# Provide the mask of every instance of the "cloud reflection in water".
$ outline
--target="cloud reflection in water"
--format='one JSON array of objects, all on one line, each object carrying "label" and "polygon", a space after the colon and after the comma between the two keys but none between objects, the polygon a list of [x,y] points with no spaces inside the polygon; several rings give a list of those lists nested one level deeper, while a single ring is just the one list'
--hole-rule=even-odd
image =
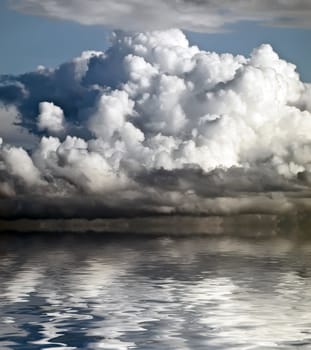
[{"label": "cloud reflection in water", "polygon": [[0,346],[2,350],[21,349],[105,349],[109,350],[144,349],[274,349],[292,349],[295,345],[307,350],[311,343],[309,308],[311,301],[311,243],[278,238],[257,240],[228,237],[206,238],[114,238],[107,236],[81,234],[77,235],[46,235],[29,240],[21,235],[1,235],[0,278]]}]

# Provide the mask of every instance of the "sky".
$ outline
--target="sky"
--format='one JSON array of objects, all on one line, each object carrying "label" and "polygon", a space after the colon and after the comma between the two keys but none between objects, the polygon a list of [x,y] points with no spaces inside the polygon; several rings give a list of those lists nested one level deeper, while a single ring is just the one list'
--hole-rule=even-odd
[{"label": "sky", "polygon": [[161,215],[223,215],[247,213],[284,214],[311,211],[311,110],[310,33],[311,3],[306,0],[239,0],[174,0],[166,1],[118,0],[74,0],[66,2],[59,0],[7,0],[0,3],[0,42],[1,48],[0,75],[0,219],[33,218],[92,218]]},{"label": "sky", "polygon": [[0,63],[0,74],[18,74],[27,72],[36,69],[37,66],[42,65],[49,67],[54,67],[77,56],[83,51],[88,49],[99,50],[105,49],[108,45],[110,31],[102,26],[95,26],[87,27],[71,21],[63,21],[55,20],[19,13],[10,9],[5,1],[0,1],[0,42],[2,55]]}]

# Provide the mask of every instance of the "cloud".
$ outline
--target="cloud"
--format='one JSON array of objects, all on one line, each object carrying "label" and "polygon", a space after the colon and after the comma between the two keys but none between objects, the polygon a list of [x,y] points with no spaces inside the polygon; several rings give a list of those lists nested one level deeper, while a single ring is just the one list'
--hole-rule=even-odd
[{"label": "cloud", "polygon": [[208,215],[242,213],[284,213],[310,210],[309,199],[311,192],[311,106],[309,102],[311,85],[301,82],[294,65],[281,59],[271,46],[263,45],[253,50],[250,57],[201,51],[195,46],[190,46],[185,36],[179,29],[138,33],[115,32],[110,47],[106,52],[84,52],[81,56],[54,69],[40,67],[37,71],[17,76],[6,76],[1,79],[0,101],[5,106],[9,105],[19,113],[21,126],[30,134],[35,135],[31,148],[27,150],[14,141],[3,140],[0,147],[0,217],[95,217],[164,214],[201,214]]},{"label": "cloud", "polygon": [[10,175],[17,178],[22,180],[26,186],[39,185],[41,184],[40,173],[38,169],[34,165],[32,160],[24,149],[15,147],[8,147],[4,146],[1,150],[1,156],[6,169]]},{"label": "cloud", "polygon": [[150,0],[120,0],[116,3],[112,0],[91,0],[87,2],[80,0],[71,1],[53,0],[11,0],[10,5],[16,10],[27,13],[65,20],[72,20],[87,25],[104,25],[114,28],[119,28],[127,30],[144,30],[165,29],[176,27],[189,30],[206,32],[223,30],[224,25],[244,20],[252,20],[280,26],[301,26],[310,27],[311,11],[311,4],[309,0],[294,0],[290,1],[278,0],[242,0],[238,1],[226,0],[165,0],[154,1]]},{"label": "cloud", "polygon": [[56,135],[64,131],[65,129],[65,123],[64,114],[61,108],[60,108],[52,103],[48,102],[41,102],[39,105],[39,109],[40,113],[38,117],[38,129],[41,130],[46,130],[52,134],[56,134]]}]

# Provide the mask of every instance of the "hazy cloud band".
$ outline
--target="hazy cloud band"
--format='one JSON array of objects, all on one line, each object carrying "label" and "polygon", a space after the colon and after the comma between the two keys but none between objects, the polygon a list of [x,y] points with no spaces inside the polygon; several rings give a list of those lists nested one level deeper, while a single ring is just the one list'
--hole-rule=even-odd
[{"label": "hazy cloud band", "polygon": [[58,0],[10,0],[11,7],[21,12],[65,20],[72,20],[87,25],[103,25],[115,28],[135,30],[165,29],[175,27],[196,31],[207,32],[223,30],[224,25],[244,20],[258,21],[272,25],[295,27],[311,27],[311,2],[307,0],[293,0],[289,1],[279,0],[171,0],[121,0],[117,1],[111,0],[91,0],[87,1],[81,0],[68,1]]}]

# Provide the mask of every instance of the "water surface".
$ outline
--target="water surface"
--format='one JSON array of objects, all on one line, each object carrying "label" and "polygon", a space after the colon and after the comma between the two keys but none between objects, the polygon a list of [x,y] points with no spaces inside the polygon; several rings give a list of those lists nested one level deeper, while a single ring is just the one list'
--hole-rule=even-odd
[{"label": "water surface", "polygon": [[239,238],[235,236],[182,237],[156,236],[151,237],[90,234],[0,234],[0,349],[67,349],[100,349],[115,350],[138,349],[142,350],[225,349],[311,349],[311,240],[300,239],[286,235],[272,238]]}]

